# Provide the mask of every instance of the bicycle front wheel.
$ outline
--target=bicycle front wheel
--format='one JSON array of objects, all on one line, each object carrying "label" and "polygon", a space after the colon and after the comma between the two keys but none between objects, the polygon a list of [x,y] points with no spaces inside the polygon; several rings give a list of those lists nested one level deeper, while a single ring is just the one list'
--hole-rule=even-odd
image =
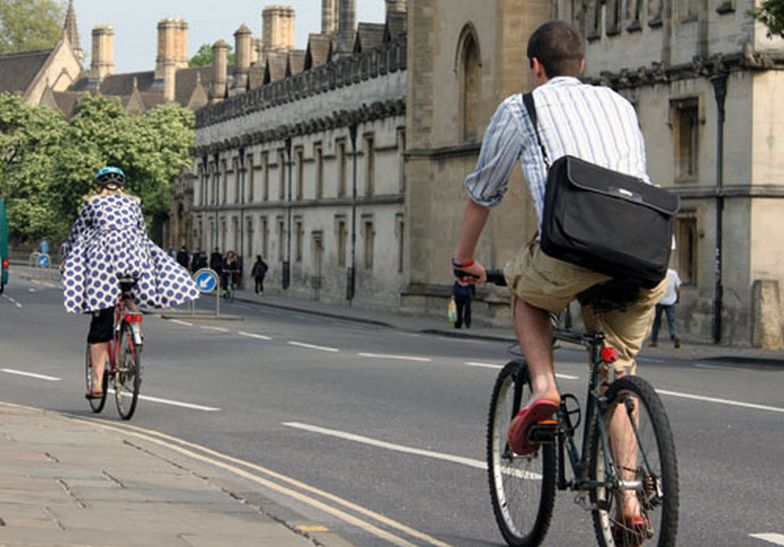
[{"label": "bicycle front wheel", "polygon": [[[102,381],[102,386],[101,390],[103,394],[101,398],[94,398],[88,399],[89,405],[94,413],[100,413],[103,409],[106,401],[108,389],[108,382],[109,372],[108,367],[105,366]],[[90,345],[88,342],[86,349],[85,369],[86,393],[94,393],[97,391],[94,386],[91,362]]]},{"label": "bicycle front wheel", "polygon": [[120,348],[118,357],[118,366],[114,384],[115,390],[115,399],[118,412],[124,420],[129,420],[134,414],[137,404],[141,382],[141,346],[135,344],[130,324],[124,323],[120,331]]},{"label": "bicycle front wheel", "polygon": [[555,494],[556,460],[554,443],[544,443],[531,455],[521,456],[514,453],[507,443],[507,432],[512,419],[531,397],[531,385],[527,365],[518,361],[512,361],[505,366],[498,375],[492,396],[489,414],[487,434],[487,457],[490,491],[494,513],[501,532],[508,544],[514,546],[530,546],[539,545],[546,535],[552,516]]},{"label": "bicycle front wheel", "polygon": [[[591,492],[594,526],[599,546],[637,546],[645,543],[661,546],[675,545],[677,532],[679,501],[678,473],[674,443],[668,419],[661,400],[648,382],[638,377],[626,377],[612,382],[606,394],[608,405],[603,417],[605,436],[596,427],[591,439],[589,468],[592,479],[602,484]],[[642,518],[629,521],[629,513],[640,514]]]}]

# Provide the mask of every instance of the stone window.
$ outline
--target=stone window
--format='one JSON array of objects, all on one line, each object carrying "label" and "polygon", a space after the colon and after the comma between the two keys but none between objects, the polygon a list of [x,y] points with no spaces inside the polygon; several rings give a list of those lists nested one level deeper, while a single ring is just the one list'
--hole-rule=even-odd
[{"label": "stone window", "polygon": [[255,172],[254,159],[252,155],[248,155],[246,160],[247,174],[247,182],[246,180],[248,194],[247,199],[248,203],[253,203],[255,198],[255,179],[256,181]]},{"label": "stone window", "polygon": [[609,36],[619,35],[621,31],[621,12],[623,0],[606,0],[605,9],[605,17],[606,35]]},{"label": "stone window", "polygon": [[248,217],[246,224],[246,250],[245,255],[250,259],[253,254],[253,243],[254,237],[252,217]]},{"label": "stone window", "polygon": [[269,181],[270,183],[269,174],[269,153],[265,152],[262,156],[262,163],[261,167],[262,171],[262,198],[265,202],[269,200]]},{"label": "stone window", "polygon": [[480,95],[480,73],[481,63],[478,39],[474,27],[470,23],[463,28],[458,45],[458,73],[460,89],[460,124],[463,141],[474,141],[478,135],[478,115]]},{"label": "stone window", "polygon": [[571,0],[572,23],[584,37],[586,34],[586,19],[588,8],[586,0]]},{"label": "stone window", "polygon": [[269,250],[269,234],[268,221],[267,217],[261,217],[261,223],[262,251],[262,255],[265,260],[268,260]]},{"label": "stone window", "polygon": [[232,249],[237,253],[241,253],[242,249],[240,239],[240,230],[239,219],[236,217],[232,217],[231,227],[233,234],[233,242]]},{"label": "stone window", "polygon": [[404,230],[405,226],[404,221],[404,217],[402,213],[398,213],[396,216],[396,233],[398,240],[398,267],[397,269],[398,273],[403,273],[404,269],[405,244],[404,237]]},{"label": "stone window", "polygon": [[228,187],[228,166],[226,160],[221,160],[221,197],[220,202],[224,204],[228,203],[227,197]]},{"label": "stone window", "polygon": [[671,101],[671,115],[674,143],[675,179],[679,181],[695,181],[698,177],[700,142],[700,127],[701,123],[698,97],[679,99]]},{"label": "stone window", "polygon": [[295,218],[295,262],[301,263],[303,258],[303,244],[304,232],[303,221],[301,217],[299,218]]},{"label": "stone window", "polygon": [[697,280],[698,250],[698,236],[699,238],[696,211],[683,211],[676,217],[674,226],[675,248],[673,252],[673,263],[678,272],[679,276],[684,284],[688,284],[695,285]]},{"label": "stone window", "polygon": [[721,15],[733,13],[735,12],[735,0],[719,0],[717,5],[716,12]]},{"label": "stone window", "polygon": [[234,203],[240,203],[241,199],[241,179],[242,175],[240,167],[240,163],[238,158],[234,158],[233,165],[234,191]]},{"label": "stone window", "polygon": [[315,174],[315,196],[317,200],[323,197],[324,173],[323,151],[320,142],[314,146]]},{"label": "stone window", "polygon": [[365,195],[370,196],[374,195],[375,189],[375,144],[373,135],[365,135]]},{"label": "stone window", "polygon": [[681,0],[678,2],[679,6],[680,23],[696,22],[698,19],[699,7],[698,0]]},{"label": "stone window", "polygon": [[226,222],[225,218],[221,218],[220,224],[221,230],[221,237],[220,252],[225,253],[227,245],[227,229]]},{"label": "stone window", "polygon": [[642,27],[640,23],[640,18],[643,7],[643,0],[625,0],[625,11],[624,15],[626,32],[634,32],[641,31]]},{"label": "stone window", "polygon": [[286,154],[285,150],[279,150],[278,155],[278,179],[279,177],[278,199],[282,201],[286,198],[285,188],[286,188],[285,184],[286,182],[285,178],[286,168]]},{"label": "stone window", "polygon": [[601,37],[599,27],[600,29],[600,20],[603,0],[588,0],[588,3],[586,17],[586,39],[589,41],[593,41]]},{"label": "stone window", "polygon": [[277,221],[278,243],[278,261],[283,263],[285,255],[284,253],[285,245],[285,224],[283,219],[279,217]]},{"label": "stone window", "polygon": [[346,143],[345,139],[341,139],[336,142],[337,154],[337,194],[340,198],[346,195],[347,177],[347,160]]},{"label": "stone window", "polygon": [[346,217],[342,216],[337,216],[336,221],[337,256],[338,267],[346,267],[346,260],[347,248],[348,234]]},{"label": "stone window", "polygon": [[397,128],[397,131],[398,165],[399,171],[398,170],[399,185],[398,185],[400,193],[405,193],[405,158],[404,156],[406,148],[406,138],[405,127]]},{"label": "stone window", "polygon": [[304,151],[301,146],[296,148],[295,154],[296,160],[296,200],[302,200],[304,193]]},{"label": "stone window", "polygon": [[364,268],[371,271],[373,267],[374,251],[374,243],[375,235],[372,218],[367,217],[363,217],[363,227],[364,249]]},{"label": "stone window", "polygon": [[656,28],[661,27],[663,23],[662,18],[663,0],[649,0],[648,7],[648,25],[652,28]]}]

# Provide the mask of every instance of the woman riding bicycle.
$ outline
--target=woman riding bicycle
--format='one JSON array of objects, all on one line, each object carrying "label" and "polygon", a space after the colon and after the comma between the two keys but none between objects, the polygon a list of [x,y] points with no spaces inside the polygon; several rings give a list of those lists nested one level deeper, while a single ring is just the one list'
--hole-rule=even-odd
[{"label": "woman riding bicycle", "polygon": [[[98,170],[94,180],[99,193],[84,197],[84,205],[64,246],[63,275],[64,305],[68,313],[91,313],[92,317],[88,337],[93,378],[92,385],[100,388],[113,330],[114,307],[121,295],[119,278],[131,278],[137,281],[131,292],[134,302],[126,301],[128,308],[135,311],[135,303],[156,308],[173,306],[198,298],[198,290],[187,271],[150,240],[147,234],[139,198],[126,194],[123,190],[127,178],[120,168],[108,166]],[[86,394],[86,398],[99,398],[104,395],[101,391]]]}]

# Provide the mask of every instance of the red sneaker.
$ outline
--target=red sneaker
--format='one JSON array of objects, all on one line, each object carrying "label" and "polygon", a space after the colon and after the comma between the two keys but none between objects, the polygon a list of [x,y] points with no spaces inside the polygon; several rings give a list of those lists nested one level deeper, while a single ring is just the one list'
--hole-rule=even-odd
[{"label": "red sneaker", "polygon": [[520,410],[516,416],[511,422],[508,433],[508,442],[513,451],[519,455],[528,455],[534,452],[538,445],[529,443],[527,438],[529,429],[538,422],[550,418],[558,409],[559,403],[546,399],[538,399]]}]

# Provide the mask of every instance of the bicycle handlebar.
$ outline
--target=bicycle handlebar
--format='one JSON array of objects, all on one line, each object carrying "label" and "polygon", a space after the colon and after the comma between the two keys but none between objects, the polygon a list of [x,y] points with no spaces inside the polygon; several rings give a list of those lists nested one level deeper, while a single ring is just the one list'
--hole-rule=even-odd
[{"label": "bicycle handlebar", "polygon": [[[502,287],[508,286],[502,269],[486,269],[487,282]],[[455,277],[460,278],[466,277],[475,278],[473,275],[462,270],[456,269],[454,272]]]}]

